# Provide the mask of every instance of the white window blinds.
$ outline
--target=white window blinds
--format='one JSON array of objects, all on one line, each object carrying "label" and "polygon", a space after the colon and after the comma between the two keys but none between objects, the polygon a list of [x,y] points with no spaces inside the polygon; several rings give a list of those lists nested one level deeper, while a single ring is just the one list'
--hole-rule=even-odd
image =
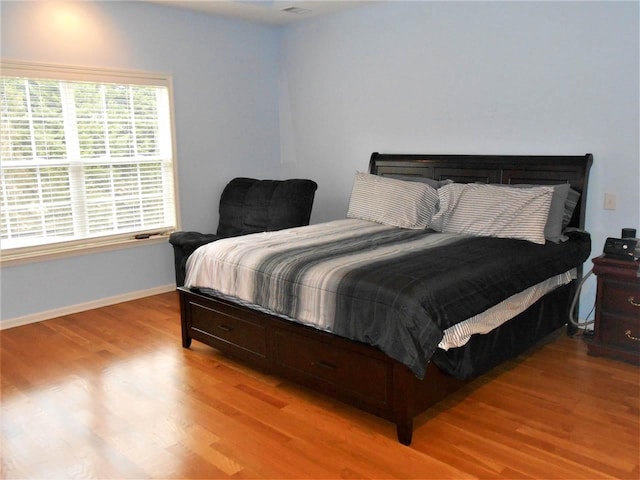
[{"label": "white window blinds", "polygon": [[[0,137],[1,172],[0,237],[3,259],[7,254],[30,255],[42,250],[72,247],[131,238],[138,234],[170,231],[176,227],[176,215],[169,79],[149,75],[130,75],[120,72],[76,71],[57,67],[41,68],[22,64],[17,68],[3,66],[0,82]],[[103,82],[95,81],[102,76],[107,79]]]}]

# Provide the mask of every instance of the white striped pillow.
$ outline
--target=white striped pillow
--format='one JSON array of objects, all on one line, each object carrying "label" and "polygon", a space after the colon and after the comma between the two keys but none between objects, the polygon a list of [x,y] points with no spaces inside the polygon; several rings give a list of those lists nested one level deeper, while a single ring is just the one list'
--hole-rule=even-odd
[{"label": "white striped pillow", "polygon": [[397,180],[357,171],[355,177],[347,214],[347,218],[355,218],[408,229],[424,229],[428,227],[438,202],[438,194],[436,190],[427,184]]},{"label": "white striped pillow", "polygon": [[545,228],[553,194],[553,187],[542,186],[524,189],[482,184],[452,184],[441,187],[438,191],[440,202],[440,209],[433,219],[432,228],[447,233],[464,233],[472,235],[522,239],[541,244],[545,243]]}]

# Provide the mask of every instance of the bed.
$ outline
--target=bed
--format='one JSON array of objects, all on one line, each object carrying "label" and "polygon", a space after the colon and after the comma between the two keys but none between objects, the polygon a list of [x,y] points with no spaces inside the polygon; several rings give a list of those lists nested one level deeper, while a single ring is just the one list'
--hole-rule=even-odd
[{"label": "bed", "polygon": [[[181,308],[182,346],[188,348],[194,338],[250,365],[278,375],[393,422],[400,443],[411,445],[414,417],[475,378],[508,359],[521,354],[544,337],[566,324],[569,307],[590,251],[590,237],[584,230],[587,185],[592,156],[513,156],[386,154],[372,153],[368,173],[361,173],[363,189],[370,191],[371,181],[413,191],[439,196],[428,216],[431,223],[424,228],[396,228],[365,218],[395,201],[365,196],[359,206],[354,199],[360,180],[356,177],[347,219],[284,231],[258,234],[205,247],[192,255],[186,286],[178,288]],[[534,217],[538,200],[551,212],[550,199],[561,189],[574,192],[573,205],[563,196],[564,216],[561,239],[542,241],[471,234],[464,228],[457,231],[456,214],[447,217],[444,211],[460,212],[465,204],[477,209],[473,195],[494,191],[500,185],[527,187],[503,189],[527,200]],[[487,331],[467,333],[461,344],[449,344],[450,332],[466,331],[468,322],[510,302],[516,312]],[[295,278],[311,279],[301,288],[275,272],[296,270]],[[218,276],[237,286],[239,291],[228,291],[225,281],[211,289],[204,279]],[[318,274],[327,263],[340,277],[329,282]],[[520,296],[552,279],[556,282],[528,298],[526,305]],[[224,250],[235,251],[240,262],[255,259],[256,265],[232,266],[232,254]],[[257,264],[268,264],[272,277],[254,271]],[[319,290],[323,295],[308,301],[306,290]],[[283,248],[294,248],[295,240],[300,242],[294,256]],[[211,276],[212,262],[223,270]],[[309,257],[304,267],[297,266],[301,257]],[[471,210],[474,218],[484,213]],[[417,186],[427,182],[430,188]],[[245,297],[244,290],[254,293]]]}]

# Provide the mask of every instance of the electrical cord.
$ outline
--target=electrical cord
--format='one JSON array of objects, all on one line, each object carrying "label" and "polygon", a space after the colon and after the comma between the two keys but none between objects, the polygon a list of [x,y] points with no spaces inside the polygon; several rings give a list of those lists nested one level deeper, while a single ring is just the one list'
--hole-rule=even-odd
[{"label": "electrical cord", "polygon": [[[575,308],[580,295],[581,290],[585,282],[588,278],[594,272],[591,269],[582,279],[578,285],[572,301],[569,313],[569,320],[571,324],[579,328],[587,326],[593,324],[595,321],[595,319],[584,322],[578,322],[574,317]],[[594,306],[591,310],[587,316],[588,319],[595,307],[595,303]]]}]

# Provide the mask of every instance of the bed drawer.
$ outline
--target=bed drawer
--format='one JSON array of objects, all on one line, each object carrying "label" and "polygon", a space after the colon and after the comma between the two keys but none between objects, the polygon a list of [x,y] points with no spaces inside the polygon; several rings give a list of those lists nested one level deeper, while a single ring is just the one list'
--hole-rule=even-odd
[{"label": "bed drawer", "polygon": [[242,319],[235,315],[232,308],[224,309],[207,306],[205,303],[189,302],[190,314],[190,327],[193,337],[210,345],[229,353],[236,354],[246,358],[250,357],[261,362],[266,361],[266,335],[264,326],[246,319]]},{"label": "bed drawer", "polygon": [[352,351],[348,351],[332,345],[330,349],[307,337],[283,330],[279,330],[274,333],[274,353],[276,366],[288,375],[296,377],[300,381],[316,387],[320,386],[331,391],[336,391],[353,399],[383,406],[389,403],[388,385],[391,380],[392,370],[385,362]]}]

